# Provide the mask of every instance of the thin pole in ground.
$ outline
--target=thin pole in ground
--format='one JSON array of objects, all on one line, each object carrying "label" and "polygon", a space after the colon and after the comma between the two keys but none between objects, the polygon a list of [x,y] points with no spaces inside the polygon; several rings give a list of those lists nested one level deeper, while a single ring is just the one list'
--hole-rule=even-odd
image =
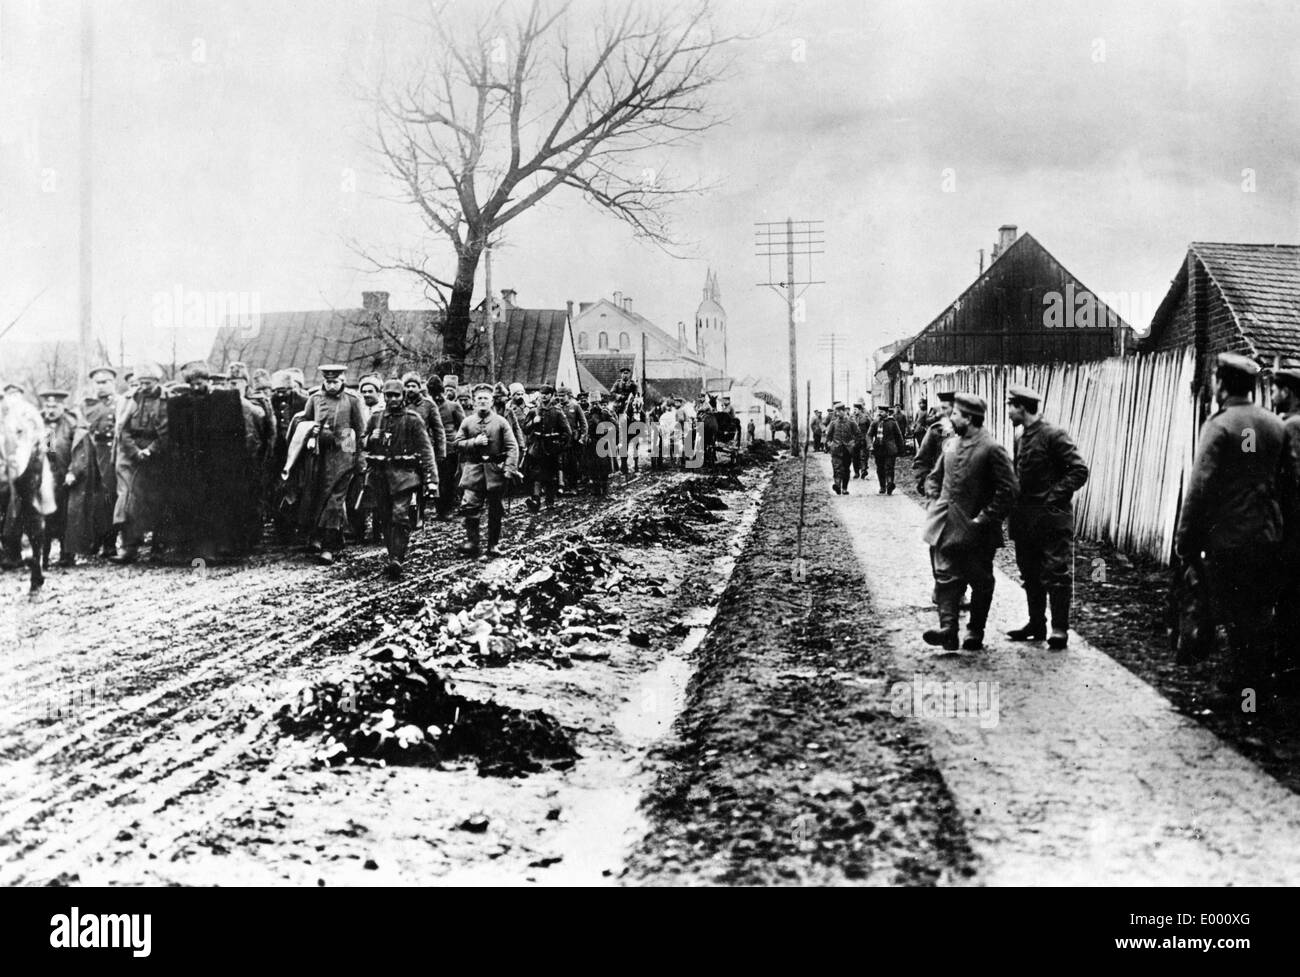
[{"label": "thin pole in ground", "polygon": [[[797,531],[796,554],[794,568],[794,576],[796,580],[801,580],[804,576],[801,552],[806,498],[806,474],[808,459],[808,446],[810,442],[810,425],[805,425],[805,440],[803,449],[800,504]],[[807,381],[806,417],[811,417],[810,405],[811,397],[811,382]]]}]

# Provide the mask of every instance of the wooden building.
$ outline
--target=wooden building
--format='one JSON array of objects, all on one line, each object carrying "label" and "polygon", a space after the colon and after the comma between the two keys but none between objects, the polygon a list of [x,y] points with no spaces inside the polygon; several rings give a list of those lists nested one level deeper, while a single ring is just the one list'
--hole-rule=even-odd
[{"label": "wooden building", "polygon": [[917,367],[965,367],[981,365],[1019,365],[1094,361],[1133,351],[1134,331],[1110,306],[1059,263],[1030,233],[1018,236],[1015,225],[1001,226],[992,261],[976,280],[917,334],[878,360],[875,390],[878,398],[912,408],[906,401],[907,380]]}]

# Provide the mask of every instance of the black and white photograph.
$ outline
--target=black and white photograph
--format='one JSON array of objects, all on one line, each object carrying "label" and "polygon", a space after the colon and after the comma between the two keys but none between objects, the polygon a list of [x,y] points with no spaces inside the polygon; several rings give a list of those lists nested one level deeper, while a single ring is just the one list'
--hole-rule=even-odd
[{"label": "black and white photograph", "polygon": [[0,888],[95,889],[25,938],[53,949],[148,949],[139,921],[111,926],[112,889],[682,887],[1060,888],[1104,890],[1111,913],[1088,934],[1115,957],[1149,948],[1212,954],[1225,962],[1252,948],[1251,918],[1209,892],[1132,900],[1123,890],[1276,888],[1300,883],[1300,5],[1278,0],[0,0]]}]

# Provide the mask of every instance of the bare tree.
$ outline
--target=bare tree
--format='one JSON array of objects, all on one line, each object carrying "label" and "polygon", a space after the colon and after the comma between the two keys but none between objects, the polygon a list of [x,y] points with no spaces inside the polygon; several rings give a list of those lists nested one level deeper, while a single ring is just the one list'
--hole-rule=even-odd
[{"label": "bare tree", "polygon": [[682,195],[701,191],[698,184],[685,185],[664,172],[661,158],[722,121],[709,107],[705,97],[727,69],[723,49],[740,35],[721,35],[711,25],[709,0],[697,0],[691,8],[667,9],[661,4],[607,5],[603,17],[577,34],[570,28],[568,3],[551,5],[537,0],[515,17],[501,3],[472,20],[464,3],[435,3],[430,7],[417,63],[379,82],[374,95],[374,144],[385,171],[397,181],[400,200],[414,205],[427,231],[450,246],[454,276],[436,273],[437,257],[415,248],[386,258],[362,253],[375,269],[405,271],[422,280],[427,294],[444,312],[442,346],[446,361],[457,370],[464,366],[470,332],[472,291],[481,254],[504,226],[557,190],[575,191],[592,205],[629,225],[637,235],[666,249],[672,242],[667,203]]}]

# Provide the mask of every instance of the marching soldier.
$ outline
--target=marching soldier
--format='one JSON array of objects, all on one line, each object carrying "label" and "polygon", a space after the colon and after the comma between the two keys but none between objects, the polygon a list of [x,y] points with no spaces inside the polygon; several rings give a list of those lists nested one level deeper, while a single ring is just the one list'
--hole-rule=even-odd
[{"label": "marching soldier", "polygon": [[466,417],[453,442],[462,462],[460,487],[463,491],[461,512],[464,517],[467,540],[459,549],[468,555],[479,555],[480,521],[485,502],[488,510],[488,557],[497,557],[504,508],[502,499],[509,480],[518,478],[519,449],[508,423],[493,411],[492,387],[484,383],[474,387],[474,413]]},{"label": "marching soldier", "polygon": [[972,593],[967,637],[960,647],[971,651],[983,649],[983,636],[994,591],[993,558],[1002,541],[1001,523],[1015,499],[1018,484],[1008,452],[982,427],[987,409],[984,399],[969,393],[956,394],[951,421],[958,438],[952,448],[943,452],[926,482],[927,496],[934,499],[927,516],[924,538],[931,546],[940,627],[923,632],[924,642],[951,650],[958,648],[959,611],[962,594],[969,583]]},{"label": "marching soldier", "polygon": [[[443,388],[440,396],[435,398],[438,404],[443,429],[448,441],[448,450],[443,458],[438,459],[440,489],[436,505],[438,518],[443,521],[449,520],[456,501],[457,468],[459,460],[454,447],[450,442],[454,438],[465,418],[465,412],[456,399],[456,389],[454,384],[446,384]],[[435,382],[431,378],[430,385]]]},{"label": "marching soldier", "polygon": [[554,389],[548,385],[540,388],[538,404],[526,417],[522,427],[527,443],[527,475],[530,486],[530,495],[526,504],[531,511],[538,512],[544,491],[548,510],[553,507],[557,489],[558,468],[561,456],[572,440],[572,431],[564,414],[554,403]]},{"label": "marching soldier", "polygon": [[1284,422],[1250,401],[1260,368],[1251,358],[1226,352],[1218,357],[1214,395],[1220,406],[1201,429],[1194,467],[1186,489],[1175,538],[1176,553],[1186,560],[1202,559],[1214,617],[1227,627],[1232,659],[1220,690],[1230,695],[1261,689],[1267,677],[1265,637],[1272,616],[1279,559],[1284,530],[1283,510],[1288,478]]},{"label": "marching soldier", "polygon": [[115,393],[116,371],[106,365],[90,371],[94,399],[86,403],[83,426],[78,433],[65,483],[69,486],[68,523],[64,541],[68,546],[67,559],[72,562],[76,556],[102,552],[109,556],[114,550],[113,540],[114,532],[113,521],[116,487],[114,452],[116,437],[117,406]]},{"label": "marching soldier", "polygon": [[833,489],[836,494],[848,494],[851,469],[855,447],[860,437],[860,432],[855,422],[851,419],[843,402],[837,400],[833,405],[833,414],[825,433],[825,443],[831,458],[833,473]]},{"label": "marching soldier", "polygon": [[48,389],[40,392],[41,412],[45,425],[45,448],[54,488],[55,511],[45,518],[46,527],[41,566],[48,568],[51,545],[56,538],[60,544],[60,565],[70,565],[71,555],[64,547],[64,536],[67,524],[68,490],[66,479],[71,462],[73,443],[77,429],[77,417],[65,408],[69,394],[66,390]]},{"label": "marching soldier", "polygon": [[[527,442],[523,426],[531,410],[527,403],[526,390],[522,383],[514,382],[509,385],[508,392],[508,403],[505,412],[498,411],[504,415],[508,414],[513,423],[514,433],[517,439],[521,460],[524,456],[527,448]],[[473,410],[469,407],[466,411],[467,416]]]},{"label": "marching soldier", "polygon": [[901,429],[890,408],[886,406],[882,410],[882,416],[874,427],[875,435],[873,449],[876,464],[879,487],[879,494],[892,494],[895,487],[894,479],[896,459],[902,452],[904,447]]},{"label": "marching soldier", "polygon": [[588,423],[586,415],[581,406],[572,400],[572,392],[567,385],[561,384],[557,390],[558,408],[564,415],[572,432],[572,436],[562,455],[561,466],[564,494],[574,494],[581,480],[581,467],[580,460],[587,440],[588,430]]},{"label": "marching soldier", "polygon": [[[364,431],[364,405],[359,395],[347,390],[344,383],[345,365],[327,364],[318,367],[322,377],[321,388],[309,396],[301,421],[312,426],[306,442],[308,467],[304,473],[302,498],[300,504],[300,520],[310,532],[308,550],[315,562],[330,564],[343,544],[343,531],[347,525],[346,496],[354,475],[360,472],[364,464],[361,441]],[[282,472],[282,478],[288,478],[288,472]]]},{"label": "marching soldier", "polygon": [[[853,476],[862,479],[866,478],[868,465],[868,453],[871,442],[873,425],[870,417],[866,410],[865,398],[859,398],[854,404],[850,419],[854,424],[858,433],[851,450],[852,472]],[[847,490],[847,481],[844,486]]]},{"label": "marching soldier", "polygon": [[1281,584],[1277,605],[1276,630],[1277,664],[1280,672],[1288,672],[1300,665],[1300,582],[1300,369],[1280,369],[1273,372],[1272,401],[1275,410],[1282,418],[1285,437],[1285,459],[1289,466],[1290,477],[1286,486],[1280,580]]},{"label": "marching soldier", "polygon": [[810,424],[810,428],[813,444],[813,451],[820,452],[822,448],[824,425],[823,415],[821,410],[816,410]]},{"label": "marching soldier", "polygon": [[428,430],[410,405],[402,381],[388,380],[382,387],[385,409],[370,416],[365,439],[365,461],[371,469],[366,483],[373,494],[373,506],[384,529],[384,541],[389,554],[385,572],[392,580],[400,578],[411,534],[416,522],[416,510],[422,499],[436,498],[440,492],[437,465]]},{"label": "marching soldier", "polygon": [[928,426],[920,443],[912,467],[917,474],[917,490],[923,494],[926,479],[936,463],[940,454],[955,435],[949,417],[953,405],[954,391],[944,391],[937,395],[940,402],[937,419]]},{"label": "marching soldier", "polygon": [[1029,623],[1007,634],[1014,641],[1040,640],[1047,636],[1046,611],[1050,600],[1051,628],[1048,646],[1059,651],[1067,646],[1072,583],[1072,558],[1073,520],[1071,499],[1087,480],[1089,471],[1067,431],[1043,420],[1039,412],[1042,397],[1032,389],[1019,385],[1009,388],[1009,419],[1022,430],[1015,443],[1014,458],[1019,494],[1009,516],[1008,533],[1015,542],[1016,558],[1026,595]]},{"label": "marching soldier", "polygon": [[121,548],[109,559],[121,565],[137,562],[139,548],[146,534],[153,531],[162,511],[165,488],[165,463],[167,432],[167,411],[161,388],[162,371],[156,366],[148,364],[136,368],[137,389],[125,411],[119,437],[116,473],[118,491],[115,519],[121,530]]}]

